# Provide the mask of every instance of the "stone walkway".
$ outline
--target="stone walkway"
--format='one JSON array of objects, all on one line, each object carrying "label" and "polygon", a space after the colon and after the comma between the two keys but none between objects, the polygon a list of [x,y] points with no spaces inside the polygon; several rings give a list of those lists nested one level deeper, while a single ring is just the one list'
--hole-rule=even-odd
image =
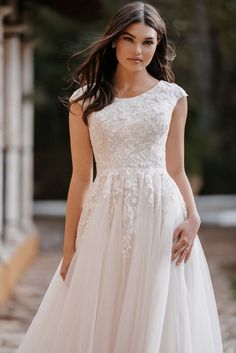
[{"label": "stone walkway", "polygon": [[[62,256],[63,232],[64,223],[63,219],[37,219],[36,222],[42,234],[41,246],[41,250],[40,254],[29,269],[27,270],[15,289],[14,293],[10,299],[0,307],[0,353],[14,353],[19,343],[37,310],[38,307]],[[201,242],[205,252],[211,274],[214,289],[219,313],[224,346],[224,353],[236,353],[236,261],[235,257],[236,249],[236,228],[230,228],[225,229],[209,227],[201,227],[199,234]]]}]

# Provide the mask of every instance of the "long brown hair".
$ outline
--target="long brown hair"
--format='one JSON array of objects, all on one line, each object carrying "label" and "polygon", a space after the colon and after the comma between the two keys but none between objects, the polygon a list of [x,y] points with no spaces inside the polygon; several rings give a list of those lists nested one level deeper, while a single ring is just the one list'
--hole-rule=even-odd
[{"label": "long brown hair", "polygon": [[[175,57],[175,50],[167,41],[166,26],[157,9],[148,3],[144,3],[139,1],[124,4],[112,18],[105,29],[104,33],[87,48],[74,54],[71,58],[77,57],[87,49],[89,52],[84,60],[74,71],[72,79],[75,84],[77,89],[82,86],[87,85],[84,93],[72,101],[75,102],[83,100],[82,107],[84,104],[85,100],[89,99],[89,103],[84,110],[82,119],[88,127],[88,115],[93,112],[101,110],[106,106],[113,102],[115,95],[114,88],[112,84],[118,61],[117,60],[114,48],[112,48],[112,43],[121,33],[126,27],[133,23],[141,22],[157,31],[157,37],[161,40],[157,46],[151,62],[146,68],[149,74],[158,79],[162,79],[170,82],[174,82],[175,78],[174,74],[171,69],[171,62]],[[68,105],[70,109],[72,102],[69,102]]]}]

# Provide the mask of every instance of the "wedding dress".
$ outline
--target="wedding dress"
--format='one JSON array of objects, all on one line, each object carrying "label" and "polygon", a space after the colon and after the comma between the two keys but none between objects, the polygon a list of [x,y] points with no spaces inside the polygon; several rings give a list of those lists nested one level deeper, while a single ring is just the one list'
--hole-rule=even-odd
[{"label": "wedding dress", "polygon": [[[147,91],[134,97],[126,98],[115,98],[111,104],[89,116],[89,132],[96,163],[97,174],[88,192],[77,228],[76,249],[64,282],[60,274],[61,260],[53,276],[37,312],[21,342],[16,353],[223,353],[219,320],[211,278],[199,237],[196,236],[189,260],[176,266],[176,259],[171,263],[171,254],[173,233],[178,224],[187,218],[186,205],[177,185],[166,169],[165,148],[173,110],[179,98],[189,95],[178,84],[160,80],[157,84]],[[71,100],[80,95],[83,89],[81,88],[73,93]]]}]

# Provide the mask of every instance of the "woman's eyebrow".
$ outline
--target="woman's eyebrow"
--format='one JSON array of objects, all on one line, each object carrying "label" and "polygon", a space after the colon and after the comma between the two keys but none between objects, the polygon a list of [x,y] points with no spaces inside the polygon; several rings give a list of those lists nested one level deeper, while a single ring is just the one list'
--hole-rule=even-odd
[{"label": "woman's eyebrow", "polygon": [[[122,34],[130,35],[131,37],[136,38],[135,36],[130,33],[126,31],[125,31],[120,34],[124,35]],[[151,37],[146,37],[143,39],[152,39],[152,40],[155,38]]]}]

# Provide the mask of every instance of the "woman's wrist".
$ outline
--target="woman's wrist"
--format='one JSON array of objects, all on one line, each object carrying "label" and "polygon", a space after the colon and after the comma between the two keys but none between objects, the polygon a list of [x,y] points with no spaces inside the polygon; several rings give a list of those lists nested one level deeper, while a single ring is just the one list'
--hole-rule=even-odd
[{"label": "woman's wrist", "polygon": [[201,220],[199,215],[198,212],[193,212],[189,214],[188,217],[188,221],[195,225],[195,226],[199,228],[201,223]]}]

